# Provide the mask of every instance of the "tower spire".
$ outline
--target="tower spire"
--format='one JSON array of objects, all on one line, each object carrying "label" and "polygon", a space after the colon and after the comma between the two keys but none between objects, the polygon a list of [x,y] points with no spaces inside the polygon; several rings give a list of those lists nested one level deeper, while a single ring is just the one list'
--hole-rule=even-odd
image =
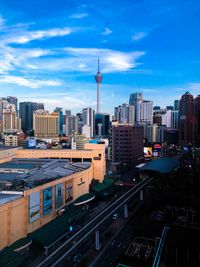
[{"label": "tower spire", "polygon": [[95,77],[95,78],[97,85],[97,113],[101,112],[100,111],[100,84],[102,80],[102,77],[100,71],[100,60],[98,57],[98,68],[97,73]]},{"label": "tower spire", "polygon": [[100,61],[98,57],[98,72],[100,72]]}]

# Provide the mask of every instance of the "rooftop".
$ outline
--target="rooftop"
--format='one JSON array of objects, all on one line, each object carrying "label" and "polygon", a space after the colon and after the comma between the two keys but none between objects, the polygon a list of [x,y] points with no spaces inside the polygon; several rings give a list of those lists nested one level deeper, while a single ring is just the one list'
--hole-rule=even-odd
[{"label": "rooftop", "polygon": [[57,179],[68,176],[81,171],[88,169],[92,164],[88,162],[83,162],[69,163],[69,161],[65,159],[14,159],[11,161],[6,163],[0,164],[0,190],[12,190],[23,191],[51,181]]},{"label": "rooftop", "polygon": [[180,162],[177,159],[168,157],[164,157],[156,160],[153,160],[144,165],[140,170],[143,171],[153,171],[165,174],[165,173],[169,173],[173,171],[179,167],[180,166]]}]

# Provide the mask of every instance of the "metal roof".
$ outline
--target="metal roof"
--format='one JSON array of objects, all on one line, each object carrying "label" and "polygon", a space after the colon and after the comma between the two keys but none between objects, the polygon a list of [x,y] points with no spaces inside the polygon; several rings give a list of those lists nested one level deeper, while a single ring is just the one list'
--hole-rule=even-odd
[{"label": "metal roof", "polygon": [[165,157],[154,160],[153,160],[149,162],[139,170],[144,171],[153,171],[165,174],[165,173],[169,173],[176,169],[180,166],[180,162],[175,158]]}]

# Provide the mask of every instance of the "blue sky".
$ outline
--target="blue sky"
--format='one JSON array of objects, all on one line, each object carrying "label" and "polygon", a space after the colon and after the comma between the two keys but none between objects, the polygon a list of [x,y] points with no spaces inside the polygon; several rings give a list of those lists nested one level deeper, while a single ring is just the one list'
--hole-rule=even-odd
[{"label": "blue sky", "polygon": [[46,109],[51,110],[57,106],[70,109],[75,113],[88,106],[96,109],[96,87],[94,76],[97,70],[97,59],[100,58],[103,78],[101,86],[101,111],[113,113],[113,107],[128,102],[130,93],[139,91],[143,93],[145,99],[153,100],[154,104],[164,107],[173,103],[173,99],[178,99],[187,90],[195,96],[200,94],[200,4],[199,0],[188,1],[184,0],[122,0],[109,1],[83,0],[29,0],[0,0],[0,96],[13,95],[18,97],[19,101],[37,101],[45,103]]}]

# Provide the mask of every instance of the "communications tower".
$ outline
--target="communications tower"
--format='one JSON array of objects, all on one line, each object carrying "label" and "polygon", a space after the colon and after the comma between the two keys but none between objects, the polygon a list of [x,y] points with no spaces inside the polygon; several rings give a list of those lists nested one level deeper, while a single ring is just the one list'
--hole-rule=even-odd
[{"label": "communications tower", "polygon": [[97,113],[100,113],[100,84],[102,80],[103,77],[102,76],[100,72],[100,61],[98,58],[98,70],[96,76],[95,74],[95,78],[97,85]]}]

